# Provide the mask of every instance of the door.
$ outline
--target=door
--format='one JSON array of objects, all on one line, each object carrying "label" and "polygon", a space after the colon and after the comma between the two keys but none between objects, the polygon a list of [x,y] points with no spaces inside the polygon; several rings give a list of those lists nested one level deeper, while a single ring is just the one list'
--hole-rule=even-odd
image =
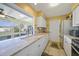
[{"label": "door", "polygon": [[64,36],[64,49],[67,55],[70,56],[71,56],[71,40],[73,39],[68,38],[70,37]]},{"label": "door", "polygon": [[49,35],[51,40],[55,42],[58,42],[59,40],[59,30],[60,20],[56,19],[58,20],[50,20],[49,29],[49,33],[50,31]]}]

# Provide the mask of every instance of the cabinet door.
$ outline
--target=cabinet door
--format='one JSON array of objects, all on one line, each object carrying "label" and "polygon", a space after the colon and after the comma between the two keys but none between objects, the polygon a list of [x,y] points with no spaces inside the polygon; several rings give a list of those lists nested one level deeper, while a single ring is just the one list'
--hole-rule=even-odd
[{"label": "cabinet door", "polygon": [[48,42],[48,38],[47,37],[43,37],[42,39],[41,37],[41,42],[39,44],[39,48],[37,49],[39,49],[38,53],[40,54],[38,55],[42,55],[43,52]]},{"label": "cabinet door", "polygon": [[38,54],[39,48],[38,50],[39,46],[38,42],[33,43],[31,46],[28,47],[30,47],[29,52],[29,56],[37,56]]},{"label": "cabinet door", "polygon": [[41,38],[37,41],[31,45],[23,49],[21,49],[23,50],[15,54],[15,56],[41,56],[42,52],[43,52],[48,41],[48,38],[44,37]]},{"label": "cabinet door", "polygon": [[79,5],[73,12],[73,26],[79,26]]},{"label": "cabinet door", "polygon": [[30,46],[30,51],[29,52],[30,54],[28,55],[33,56],[41,56],[42,52],[43,52],[46,45],[48,41],[46,40],[48,39],[41,37],[43,38],[41,38],[36,42]]},{"label": "cabinet door", "polygon": [[67,55],[70,56],[71,56],[71,39],[65,36],[64,39],[64,49]]},{"label": "cabinet door", "polygon": [[48,38],[47,37],[43,37],[42,40],[44,41],[40,44],[40,48],[42,52],[43,52],[48,42]]},{"label": "cabinet door", "polygon": [[29,49],[31,48],[27,47],[23,49],[22,50],[15,54],[15,56],[29,56]]}]

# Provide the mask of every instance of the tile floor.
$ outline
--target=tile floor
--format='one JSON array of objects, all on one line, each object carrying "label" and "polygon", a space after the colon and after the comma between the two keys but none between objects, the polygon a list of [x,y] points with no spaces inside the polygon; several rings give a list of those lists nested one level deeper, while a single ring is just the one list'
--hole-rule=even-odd
[{"label": "tile floor", "polygon": [[52,42],[50,41],[47,46],[43,54],[41,55],[44,56],[66,56],[66,55],[63,49],[62,48],[58,48],[56,44],[52,44]]}]

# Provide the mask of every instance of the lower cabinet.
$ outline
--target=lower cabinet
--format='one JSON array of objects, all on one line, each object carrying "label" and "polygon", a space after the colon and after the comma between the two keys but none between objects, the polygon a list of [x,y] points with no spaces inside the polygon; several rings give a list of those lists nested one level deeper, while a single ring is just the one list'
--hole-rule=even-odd
[{"label": "lower cabinet", "polygon": [[41,37],[40,39],[31,45],[23,49],[19,52],[14,55],[16,56],[41,56],[41,55],[45,48],[48,42],[48,37]]},{"label": "lower cabinet", "polygon": [[66,36],[64,36],[64,49],[67,56],[71,56],[71,39]]},{"label": "lower cabinet", "polygon": [[14,56],[29,56],[29,49],[31,48],[27,47],[23,49],[15,54]]}]

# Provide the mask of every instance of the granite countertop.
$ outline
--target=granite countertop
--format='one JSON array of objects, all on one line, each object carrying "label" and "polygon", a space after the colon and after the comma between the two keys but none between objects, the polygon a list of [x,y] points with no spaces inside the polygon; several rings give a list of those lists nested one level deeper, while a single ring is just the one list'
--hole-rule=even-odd
[{"label": "granite countertop", "polygon": [[48,34],[46,33],[39,33],[41,34],[34,35],[30,37],[26,38],[25,36],[25,38],[23,37],[19,38],[15,38],[2,41],[0,41],[0,55],[4,56],[8,56],[13,54],[22,49],[25,47],[27,47],[38,40],[42,37],[44,36],[48,36]]}]

